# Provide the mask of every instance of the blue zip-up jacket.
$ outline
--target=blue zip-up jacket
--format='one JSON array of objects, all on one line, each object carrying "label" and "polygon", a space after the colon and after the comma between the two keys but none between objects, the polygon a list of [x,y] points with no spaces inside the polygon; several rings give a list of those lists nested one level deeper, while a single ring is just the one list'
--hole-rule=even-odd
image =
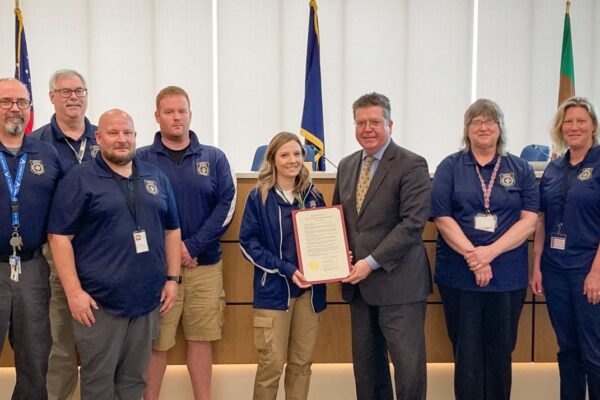
[{"label": "blue zip-up jacket", "polygon": [[[293,283],[292,277],[297,268],[297,257],[291,217],[292,211],[300,208],[298,200],[291,204],[273,188],[268,193],[266,204],[262,203],[260,192],[255,188],[249,193],[244,209],[240,230],[240,245],[243,255],[255,266],[253,283],[254,293],[253,307],[261,309],[288,310],[290,297],[299,297],[303,290]],[[304,208],[321,207],[326,205],[321,194],[312,183],[302,196]],[[312,285],[312,295],[311,300],[314,312],[320,312],[326,308],[326,285],[322,284]]]},{"label": "blue zip-up jacket", "polygon": [[166,174],[170,181],[175,195],[181,229],[182,238],[192,258],[197,258],[199,265],[209,265],[218,262],[221,258],[220,240],[227,229],[233,217],[235,207],[236,193],[235,181],[227,159],[224,153],[216,147],[200,144],[194,132],[190,131],[190,143],[180,164],[175,163],[168,154],[166,149],[161,140],[160,132],[156,133],[153,145],[138,149],[137,157],[158,167]]}]

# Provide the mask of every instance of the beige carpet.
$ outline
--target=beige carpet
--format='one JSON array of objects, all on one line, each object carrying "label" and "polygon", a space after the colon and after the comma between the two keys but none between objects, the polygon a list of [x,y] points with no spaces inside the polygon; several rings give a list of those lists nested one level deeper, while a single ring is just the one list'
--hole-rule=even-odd
[{"label": "beige carpet", "polygon": [[[559,395],[559,381],[557,363],[514,363],[513,368],[513,377],[512,400],[538,400],[557,399]],[[309,399],[314,400],[350,400],[355,398],[354,383],[351,364],[315,364],[313,368],[313,374]],[[230,400],[251,399],[255,365],[239,365],[215,365],[213,376],[212,400]],[[453,364],[428,364],[428,400],[453,400]],[[161,400],[194,400],[185,366],[168,366],[161,393]],[[9,400],[15,380],[14,368],[0,368],[0,400]],[[284,400],[282,389],[277,400]],[[77,392],[72,400],[80,400]]]}]

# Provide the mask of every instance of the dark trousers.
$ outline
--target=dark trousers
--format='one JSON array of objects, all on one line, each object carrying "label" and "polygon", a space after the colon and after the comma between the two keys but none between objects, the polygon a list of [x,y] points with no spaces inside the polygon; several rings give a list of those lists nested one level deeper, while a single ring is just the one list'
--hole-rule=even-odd
[{"label": "dark trousers", "polygon": [[353,365],[356,384],[357,400],[394,400],[388,358],[388,350],[395,370],[394,380],[397,400],[424,400],[426,395],[426,360],[424,330],[426,303],[422,302],[408,304],[384,306],[373,306],[366,304],[360,295],[356,294],[350,305],[351,316]]},{"label": "dark trousers", "polygon": [[12,396],[12,400],[47,400],[46,383],[46,377],[51,341],[49,314],[49,300],[50,296],[49,279],[49,266],[42,255],[22,263],[22,272],[19,282],[10,281],[10,267],[8,263],[0,263],[0,339],[2,344],[8,330],[10,344],[14,351],[16,376],[16,384]]},{"label": "dark trousers", "polygon": [[462,290],[439,285],[445,314],[448,334],[453,346],[455,366],[454,389],[456,400],[506,400],[510,398],[511,386],[511,355],[516,343],[519,319],[526,293],[525,289],[506,292],[483,292]]},{"label": "dark trousers", "polygon": [[141,398],[146,387],[145,373],[150,361],[153,340],[157,337],[160,324],[160,317],[157,309],[148,314],[134,318],[118,317],[112,316],[101,308],[93,311],[96,322],[89,328],[73,320],[73,330],[75,341],[79,350],[81,365],[80,373],[81,377],[81,400],[136,400]]},{"label": "dark trousers", "polygon": [[589,393],[589,400],[600,400],[600,304],[592,305],[583,294],[583,283],[589,271],[558,271],[546,268],[542,272],[543,285],[547,303],[549,315],[556,334],[559,347],[558,359],[561,381],[561,400],[585,400],[586,386],[586,380]]}]

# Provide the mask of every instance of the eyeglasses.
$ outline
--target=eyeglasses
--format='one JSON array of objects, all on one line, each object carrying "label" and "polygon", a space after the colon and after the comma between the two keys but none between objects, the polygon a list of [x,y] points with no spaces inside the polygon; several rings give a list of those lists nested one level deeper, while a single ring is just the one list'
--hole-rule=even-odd
[{"label": "eyeglasses", "polygon": [[373,129],[377,129],[379,128],[383,125],[384,121],[383,119],[375,119],[371,120],[358,120],[354,122],[356,128],[361,129],[361,130],[366,128],[368,123]]},{"label": "eyeglasses", "polygon": [[470,126],[477,129],[481,128],[484,124],[487,128],[490,128],[494,126],[494,125],[498,123],[498,121],[497,121],[489,119],[484,121],[478,120],[473,120],[470,122]]},{"label": "eyeglasses", "polygon": [[1,100],[0,98],[0,108],[2,109],[9,110],[12,108],[13,104],[17,104],[17,106],[20,110],[24,110],[29,108],[32,102],[26,99],[19,99],[15,101],[11,99],[6,98],[2,98]]},{"label": "eyeglasses", "polygon": [[60,97],[64,98],[68,98],[72,96],[73,93],[75,93],[76,97],[81,98],[86,96],[87,94],[87,89],[83,88],[70,89],[66,88],[64,89],[55,89],[54,92],[59,93]]}]

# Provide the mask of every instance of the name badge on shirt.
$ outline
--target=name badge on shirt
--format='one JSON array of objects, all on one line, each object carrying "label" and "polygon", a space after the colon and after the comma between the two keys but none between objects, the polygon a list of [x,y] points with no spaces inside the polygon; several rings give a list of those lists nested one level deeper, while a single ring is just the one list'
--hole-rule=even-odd
[{"label": "name badge on shirt", "polygon": [[480,230],[488,232],[494,232],[497,226],[497,216],[493,214],[484,214],[480,213],[475,215],[474,222],[474,227],[476,230]]},{"label": "name badge on shirt", "polygon": [[566,246],[566,235],[562,234],[553,234],[551,237],[550,243],[550,247],[553,249],[560,250],[565,250]]},{"label": "name badge on shirt", "polygon": [[146,234],[144,230],[133,231],[133,236],[135,244],[136,249],[136,253],[141,253],[150,251],[149,250],[149,249],[147,241]]},{"label": "name badge on shirt", "polygon": [[11,255],[9,258],[9,264],[11,269],[10,278],[11,280],[15,282],[19,282],[19,277],[21,273],[21,264],[20,257],[15,255]]}]

